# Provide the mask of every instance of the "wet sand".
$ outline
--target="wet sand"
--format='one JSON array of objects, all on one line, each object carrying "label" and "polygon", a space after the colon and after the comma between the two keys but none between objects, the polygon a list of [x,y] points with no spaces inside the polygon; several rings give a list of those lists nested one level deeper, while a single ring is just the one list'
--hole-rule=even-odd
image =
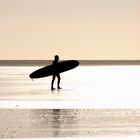
[{"label": "wet sand", "polygon": [[140,109],[1,109],[0,112],[0,138],[49,138],[54,137],[52,138],[63,137],[84,137],[107,136],[111,137],[114,136],[139,136],[140,134]]}]

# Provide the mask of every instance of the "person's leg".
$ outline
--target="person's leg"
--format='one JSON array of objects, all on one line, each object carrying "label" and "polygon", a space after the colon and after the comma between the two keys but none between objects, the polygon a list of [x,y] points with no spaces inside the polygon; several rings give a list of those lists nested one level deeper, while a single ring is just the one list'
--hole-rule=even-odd
[{"label": "person's leg", "polygon": [[52,90],[56,89],[53,87],[55,78],[55,75],[53,75],[51,85],[51,90]]},{"label": "person's leg", "polygon": [[57,76],[58,80],[57,87],[59,89],[61,89],[60,84],[60,82],[61,78],[59,73]]}]

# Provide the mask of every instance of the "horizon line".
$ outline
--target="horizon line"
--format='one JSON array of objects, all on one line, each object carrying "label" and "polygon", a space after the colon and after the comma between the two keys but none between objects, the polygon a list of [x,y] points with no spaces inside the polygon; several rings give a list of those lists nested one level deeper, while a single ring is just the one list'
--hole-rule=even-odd
[{"label": "horizon line", "polygon": [[[140,65],[140,60],[78,60],[81,66],[82,65]],[[0,60],[0,66],[40,66],[47,65],[51,64],[53,60]],[[60,60],[60,62],[63,61],[67,61],[65,60]]]}]

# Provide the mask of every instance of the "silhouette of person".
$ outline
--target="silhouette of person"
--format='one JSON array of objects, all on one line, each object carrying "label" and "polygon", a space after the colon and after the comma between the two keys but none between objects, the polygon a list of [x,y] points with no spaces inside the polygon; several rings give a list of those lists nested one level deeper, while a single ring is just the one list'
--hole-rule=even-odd
[{"label": "silhouette of person", "polygon": [[[53,87],[56,76],[58,80],[57,84],[57,88],[58,90],[63,88],[60,87],[60,82],[61,78],[60,77],[60,73],[58,72],[58,68],[56,68],[53,73],[51,85],[51,89],[52,91],[56,89]],[[55,66],[57,66],[58,65],[59,57],[60,56],[56,55],[54,56],[54,60],[52,64]]]}]

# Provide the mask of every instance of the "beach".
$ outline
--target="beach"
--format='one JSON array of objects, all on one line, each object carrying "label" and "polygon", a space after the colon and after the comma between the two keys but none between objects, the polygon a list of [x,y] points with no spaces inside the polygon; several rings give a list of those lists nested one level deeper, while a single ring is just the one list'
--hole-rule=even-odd
[{"label": "beach", "polygon": [[66,137],[64,138],[73,137],[92,137],[121,136],[136,136],[140,134],[140,110],[138,109],[19,109],[1,109],[0,112],[1,115],[0,118],[1,127],[0,132],[0,138],[51,138]]},{"label": "beach", "polygon": [[29,78],[29,74],[42,66],[1,66],[0,69],[0,118],[0,139],[11,138],[55,138],[59,137],[63,138],[74,137],[102,137],[110,136],[108,137],[129,136],[140,136],[140,127],[139,123],[140,119],[140,107],[139,96],[140,90],[139,86],[140,80],[140,66],[136,65],[133,66],[129,65],[124,66],[80,66],[73,70],[61,74],[61,84],[62,90],[51,92],[50,87],[52,77],[48,77],[34,80],[33,81]]}]

